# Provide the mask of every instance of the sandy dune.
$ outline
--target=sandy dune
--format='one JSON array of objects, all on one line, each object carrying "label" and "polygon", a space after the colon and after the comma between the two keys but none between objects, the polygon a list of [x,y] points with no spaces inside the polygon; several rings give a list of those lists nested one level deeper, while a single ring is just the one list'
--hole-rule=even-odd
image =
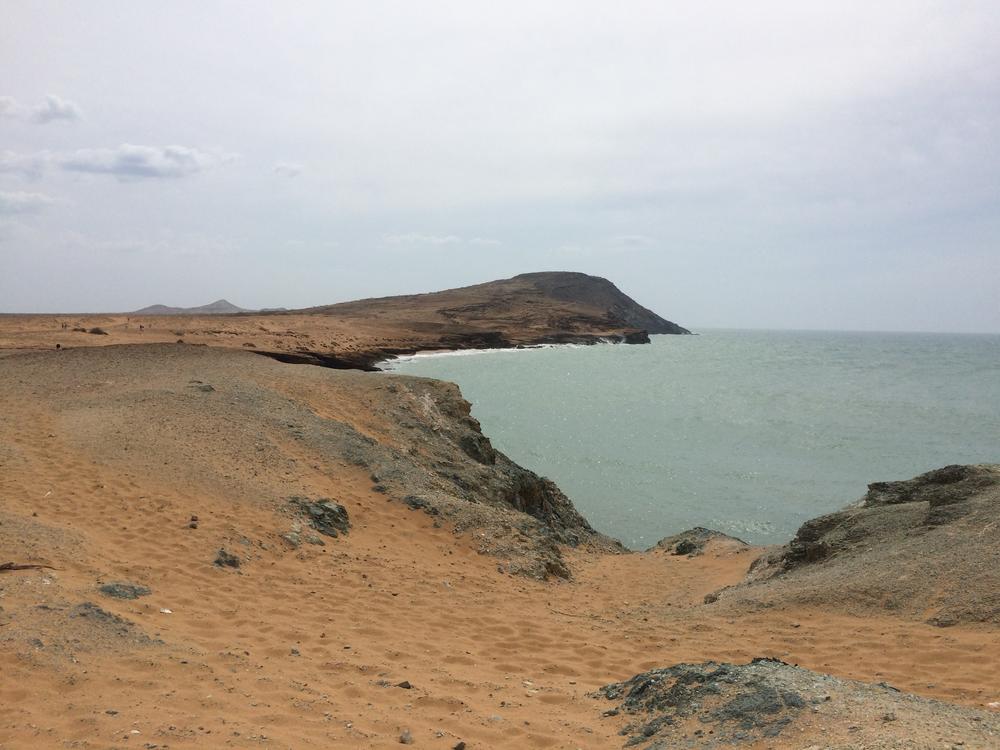
[{"label": "sandy dune", "polygon": [[[985,625],[943,628],[887,615],[859,616],[781,604],[747,614],[700,604],[705,594],[740,580],[758,551],[716,541],[703,555],[566,553],[573,580],[542,582],[498,571],[498,559],[478,553],[477,531],[456,535],[450,523],[407,507],[374,486],[368,470],[304,442],[301,425],[256,407],[258,397],[321,413],[332,431],[346,425],[381,442],[400,432],[352,386],[352,377],[405,381],[401,376],[349,373],[280,363],[246,353],[178,345],[150,371],[147,347],[49,352],[0,358],[0,562],[50,564],[51,569],[0,572],[0,747],[276,747],[396,747],[407,732],[415,745],[442,748],[615,748],[624,717],[602,717],[608,703],[592,691],[648,669],[685,661],[743,661],[762,656],[979,708],[999,699],[1000,632]],[[287,497],[333,498],[349,511],[351,533],[296,547],[283,538],[297,523]],[[110,581],[146,585],[153,593],[134,600],[108,598],[97,587]],[[962,737],[923,737],[914,747],[948,747]],[[213,565],[221,548],[240,559],[239,569]]]}]

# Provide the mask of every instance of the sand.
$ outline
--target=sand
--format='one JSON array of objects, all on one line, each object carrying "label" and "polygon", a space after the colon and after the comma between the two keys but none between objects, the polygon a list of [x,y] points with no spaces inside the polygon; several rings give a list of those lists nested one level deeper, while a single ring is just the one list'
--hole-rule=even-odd
[{"label": "sand", "polygon": [[[856,617],[817,609],[777,606],[748,614],[701,604],[705,594],[740,580],[759,551],[714,541],[703,555],[689,558],[660,551],[627,555],[567,553],[574,580],[542,582],[498,572],[497,559],[478,554],[475,534],[456,536],[450,527],[377,493],[366,469],[311,452],[295,439],[293,426],[236,418],[236,405],[255,388],[285,400],[305,391],[333,417],[372,434],[391,435],[394,428],[320,368],[284,364],[234,351],[223,363],[181,356],[159,376],[138,378],[120,350],[111,365],[51,353],[0,358],[0,562],[49,564],[53,569],[0,572],[0,748],[215,747],[398,747],[403,733],[425,748],[617,748],[623,717],[602,717],[607,704],[592,691],[650,668],[686,661],[735,661],[767,656],[843,677],[890,684],[902,690],[978,708],[999,700],[1000,631],[986,626],[937,627],[891,615]],[[349,535],[292,548],[280,538],[291,522],[278,498],[293,494],[336,498],[353,520]],[[152,594],[132,601],[107,598],[96,587],[115,580],[147,585]],[[202,395],[233,403],[233,417],[221,406],[197,422]],[[212,565],[220,547],[241,558],[238,570]],[[167,397],[175,412],[157,410]],[[192,380],[214,388],[204,395]],[[949,738],[927,738],[929,748]]]}]

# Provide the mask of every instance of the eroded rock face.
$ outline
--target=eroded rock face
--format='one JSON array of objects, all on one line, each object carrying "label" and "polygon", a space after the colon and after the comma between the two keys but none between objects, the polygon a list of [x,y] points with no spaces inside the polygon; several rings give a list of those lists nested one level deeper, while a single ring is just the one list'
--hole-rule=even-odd
[{"label": "eroded rock face", "polygon": [[947,466],[904,481],[872,483],[863,499],[853,506],[805,522],[789,544],[754,561],[745,584],[719,593],[721,602],[786,601],[859,610],[886,609],[903,615],[920,616],[937,625],[965,622],[1000,622],[1000,501],[1000,466],[994,465]]},{"label": "eroded rock face", "polygon": [[391,397],[383,400],[386,418],[403,428],[393,435],[403,445],[403,451],[391,451],[380,445],[355,442],[351,454],[371,471],[372,482],[390,498],[454,524],[458,532],[469,532],[479,541],[480,551],[502,559],[506,570],[540,578],[570,576],[561,554],[559,545],[586,546],[609,551],[625,551],[620,544],[596,532],[554,483],[516,464],[492,446],[471,414],[471,407],[454,384],[426,379],[391,375],[379,377]]},{"label": "eroded rock face", "polygon": [[955,733],[954,741],[970,747],[993,747],[1000,735],[1000,719],[996,714],[972,710],[904,694],[885,684],[873,685],[835,678],[762,657],[744,665],[709,662],[677,665],[641,673],[626,681],[603,686],[596,694],[614,704],[604,716],[625,715],[626,722],[620,732],[626,739],[624,746],[655,750],[728,747],[767,742],[769,746],[807,747],[817,741],[821,747],[897,747],[893,740],[916,742],[911,747],[936,746],[920,744],[924,739],[938,741]]}]

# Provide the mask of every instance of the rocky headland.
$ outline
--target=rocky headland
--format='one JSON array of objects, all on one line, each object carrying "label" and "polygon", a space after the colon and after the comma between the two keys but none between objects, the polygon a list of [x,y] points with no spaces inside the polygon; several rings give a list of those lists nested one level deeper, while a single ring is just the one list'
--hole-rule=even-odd
[{"label": "rocky headland", "polygon": [[0,353],[21,350],[133,343],[189,343],[248,350],[287,362],[339,368],[373,370],[381,360],[425,350],[515,347],[557,343],[592,344],[610,342],[635,344],[648,343],[650,334],[686,334],[691,332],[638,304],[606,279],[574,272],[541,272],[460,288],[424,294],[367,299],[305,309],[234,313],[223,299],[203,308],[184,309],[155,306],[129,314],[83,315],[0,315]]}]

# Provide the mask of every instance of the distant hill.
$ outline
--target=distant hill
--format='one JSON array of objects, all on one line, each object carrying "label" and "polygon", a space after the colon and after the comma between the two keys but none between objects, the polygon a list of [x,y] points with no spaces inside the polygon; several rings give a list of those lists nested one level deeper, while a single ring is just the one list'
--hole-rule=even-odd
[{"label": "distant hill", "polygon": [[466,326],[520,333],[537,331],[543,335],[598,332],[603,329],[632,329],[652,334],[687,334],[691,332],[640,305],[606,279],[577,272],[552,271],[520,274],[511,278],[465,287],[423,294],[367,299],[312,308],[308,312],[348,316],[390,316],[398,320]]},{"label": "distant hill", "polygon": [[160,304],[152,305],[133,312],[134,315],[211,315],[228,314],[253,311],[234,305],[225,299],[221,299],[205,305],[187,308],[173,307]]}]

